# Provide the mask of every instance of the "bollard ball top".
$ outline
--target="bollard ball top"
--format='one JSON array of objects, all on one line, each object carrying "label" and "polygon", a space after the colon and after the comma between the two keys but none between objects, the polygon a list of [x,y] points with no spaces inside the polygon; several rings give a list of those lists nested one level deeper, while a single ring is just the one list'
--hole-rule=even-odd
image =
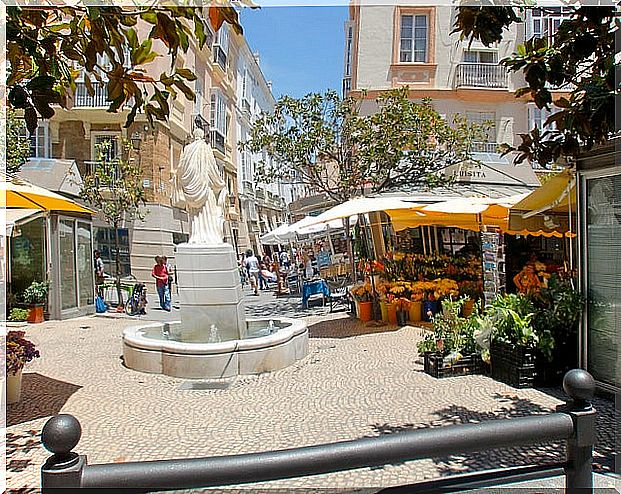
[{"label": "bollard ball top", "polygon": [[563,387],[567,395],[575,401],[590,401],[594,395],[596,386],[594,378],[586,371],[582,369],[573,369],[566,373],[563,380]]},{"label": "bollard ball top", "polygon": [[81,427],[79,422],[74,416],[67,414],[59,414],[49,419],[44,426],[41,435],[41,441],[44,447],[49,451],[55,454],[62,455],[69,453],[78,443],[81,437]]}]

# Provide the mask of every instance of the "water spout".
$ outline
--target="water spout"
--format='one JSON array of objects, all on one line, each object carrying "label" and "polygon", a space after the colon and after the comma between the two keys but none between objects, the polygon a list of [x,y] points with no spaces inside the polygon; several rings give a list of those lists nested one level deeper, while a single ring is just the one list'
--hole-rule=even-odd
[{"label": "water spout", "polygon": [[277,329],[275,325],[273,320],[269,320],[268,325],[268,334],[270,334],[274,333]]},{"label": "water spout", "polygon": [[210,325],[210,330],[208,342],[211,343],[217,343],[221,342],[221,338],[219,332],[219,331],[215,324]]}]

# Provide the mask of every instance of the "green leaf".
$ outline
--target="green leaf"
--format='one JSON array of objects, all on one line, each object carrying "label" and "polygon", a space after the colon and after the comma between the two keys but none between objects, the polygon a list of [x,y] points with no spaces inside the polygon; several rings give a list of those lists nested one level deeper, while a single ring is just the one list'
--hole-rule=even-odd
[{"label": "green leaf", "polygon": [[197,77],[190,69],[180,68],[175,69],[175,73],[187,80],[189,81],[193,81],[197,79]]}]

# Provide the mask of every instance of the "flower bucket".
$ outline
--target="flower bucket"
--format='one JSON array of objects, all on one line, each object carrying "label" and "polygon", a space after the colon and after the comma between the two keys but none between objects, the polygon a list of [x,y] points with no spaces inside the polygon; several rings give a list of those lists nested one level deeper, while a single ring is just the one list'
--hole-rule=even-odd
[{"label": "flower bucket", "polygon": [[390,324],[396,325],[397,323],[397,310],[396,305],[392,304],[387,304],[387,313],[389,325]]},{"label": "flower bucket", "polygon": [[36,305],[31,307],[28,315],[27,322],[32,323],[40,323],[44,321],[44,305]]},{"label": "flower bucket", "polygon": [[467,317],[471,316],[474,310],[475,302],[474,300],[466,300],[463,305],[462,311],[463,315],[463,317]]},{"label": "flower bucket", "polygon": [[369,322],[372,318],[372,307],[373,303],[369,301],[370,302],[359,302],[359,319],[364,322]]},{"label": "flower bucket", "polygon": [[405,326],[407,322],[407,316],[408,312],[405,310],[397,310],[396,315],[397,320],[397,324],[400,326]]},{"label": "flower bucket", "polygon": [[438,313],[439,309],[439,302],[437,301],[431,301],[427,300],[423,302],[422,320],[425,321],[429,321],[431,320],[427,312],[431,312],[433,316],[434,315]]},{"label": "flower bucket", "polygon": [[7,373],[6,378],[6,398],[8,404],[12,404],[16,403],[20,401],[21,394],[22,380],[22,368],[14,374]]},{"label": "flower bucket", "polygon": [[381,302],[380,303],[381,313],[381,317],[383,322],[388,322],[388,303],[383,301]]},{"label": "flower bucket", "polygon": [[409,318],[410,322],[420,322],[422,319],[422,302],[418,301],[412,301],[410,305],[409,312]]}]

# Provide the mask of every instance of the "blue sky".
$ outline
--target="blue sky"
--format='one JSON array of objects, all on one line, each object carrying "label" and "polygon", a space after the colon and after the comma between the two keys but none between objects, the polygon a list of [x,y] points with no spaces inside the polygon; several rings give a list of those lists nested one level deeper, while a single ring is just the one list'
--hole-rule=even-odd
[{"label": "blue sky", "polygon": [[241,16],[244,33],[253,52],[259,52],[261,68],[267,80],[273,82],[273,94],[277,98],[283,94],[300,97],[310,92],[322,92],[328,89],[335,89],[340,93],[343,72],[344,36],[344,23],[348,17],[348,8],[344,6],[331,6],[327,7],[264,7],[252,10],[244,9]]}]

